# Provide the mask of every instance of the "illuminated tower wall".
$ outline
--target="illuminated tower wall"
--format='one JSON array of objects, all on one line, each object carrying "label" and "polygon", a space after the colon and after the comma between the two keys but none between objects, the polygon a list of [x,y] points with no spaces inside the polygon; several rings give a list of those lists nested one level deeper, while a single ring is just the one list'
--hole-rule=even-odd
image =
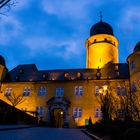
[{"label": "illuminated tower wall", "polygon": [[93,26],[90,31],[90,36],[86,41],[86,68],[95,68],[95,69],[104,67],[107,64],[111,62],[114,63],[118,63],[118,40],[114,37],[112,27],[108,24],[104,22],[100,21]]},{"label": "illuminated tower wall", "polygon": [[131,91],[134,92],[139,92],[140,88],[140,77],[139,79],[140,75],[140,42],[138,42],[135,46],[133,52],[133,53],[128,56],[127,61],[129,65],[130,78],[131,86]]}]

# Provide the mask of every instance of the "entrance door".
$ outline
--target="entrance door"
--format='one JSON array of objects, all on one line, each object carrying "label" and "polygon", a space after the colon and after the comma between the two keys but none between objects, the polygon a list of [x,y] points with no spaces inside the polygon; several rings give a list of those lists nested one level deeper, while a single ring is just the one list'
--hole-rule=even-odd
[{"label": "entrance door", "polygon": [[52,127],[61,128],[63,127],[64,121],[64,111],[61,109],[59,108],[55,108],[57,109],[54,109],[50,112],[51,124]]}]

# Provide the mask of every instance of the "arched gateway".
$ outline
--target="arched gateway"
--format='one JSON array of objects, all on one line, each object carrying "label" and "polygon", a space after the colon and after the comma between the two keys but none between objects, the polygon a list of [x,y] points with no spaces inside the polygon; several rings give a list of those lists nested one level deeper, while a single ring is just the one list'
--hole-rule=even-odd
[{"label": "arched gateway", "polygon": [[47,116],[46,120],[47,124],[48,125],[52,127],[69,127],[68,109],[70,105],[70,101],[64,97],[53,97],[47,101],[47,108],[48,108],[47,112]]}]

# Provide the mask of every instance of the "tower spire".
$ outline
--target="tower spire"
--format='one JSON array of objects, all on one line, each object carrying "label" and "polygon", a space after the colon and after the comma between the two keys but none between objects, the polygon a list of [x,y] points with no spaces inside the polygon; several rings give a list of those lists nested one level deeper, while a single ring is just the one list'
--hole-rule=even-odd
[{"label": "tower spire", "polygon": [[102,14],[102,11],[99,12],[100,18],[100,22],[102,22],[102,16],[103,18]]}]

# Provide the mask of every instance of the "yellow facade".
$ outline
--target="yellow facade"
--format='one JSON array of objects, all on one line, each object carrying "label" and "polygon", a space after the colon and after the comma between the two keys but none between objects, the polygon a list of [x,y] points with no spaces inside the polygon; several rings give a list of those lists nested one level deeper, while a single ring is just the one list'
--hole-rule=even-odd
[{"label": "yellow facade", "polygon": [[[69,99],[69,100],[71,103],[69,108],[68,109],[69,126],[72,127],[81,126],[85,125],[85,120],[90,118],[91,116],[93,123],[94,123],[100,119],[95,117],[95,108],[101,107],[97,100],[97,96],[95,94],[95,86],[97,86],[97,85],[101,87],[105,85],[109,81],[105,80],[102,81],[98,80],[88,80],[84,81],[80,80],[82,81],[78,81],[58,82],[53,81],[51,82],[41,82],[37,83],[33,82],[9,83],[2,84],[1,91],[2,91],[0,100],[1,99],[6,102],[10,104],[12,104],[6,99],[5,95],[5,91],[7,87],[11,87],[12,89],[12,93],[17,94],[23,94],[23,91],[24,87],[30,86],[31,87],[31,91],[29,96],[23,98],[24,100],[22,103],[17,105],[16,107],[21,110],[25,110],[31,112],[35,112],[37,106],[41,106],[45,108],[44,113],[43,120],[45,121],[48,108],[47,103],[48,100],[55,96],[55,91],[56,87],[61,87],[63,86],[65,91],[64,92],[64,96]],[[119,85],[124,85],[129,82],[127,81],[123,82],[125,81],[123,79],[119,80],[110,80],[110,86],[111,86],[113,90],[112,92],[116,97],[116,87]],[[76,119],[73,118],[73,108],[75,107],[81,107],[82,109],[82,117],[80,117]],[[47,89],[46,96],[40,97],[36,94],[38,94],[38,90],[40,86],[44,86],[48,88]],[[77,86],[83,86],[83,95],[81,96],[75,96],[74,93],[74,87]]]},{"label": "yellow facade", "polygon": [[[101,89],[110,90],[112,95],[117,98],[117,87],[125,87],[127,93],[130,89],[130,82],[131,80],[131,86],[133,81],[138,81],[140,76],[140,51],[134,53],[129,56],[127,60],[130,65],[134,60],[134,67],[132,70],[131,68],[127,69],[127,64],[118,64],[118,40],[113,35],[112,31],[109,26],[104,23],[100,20],[98,28],[96,32],[96,29],[92,30],[92,34],[86,41],[86,69],[70,70],[64,70],[56,71],[58,70],[46,71],[38,71],[36,67],[32,69],[31,65],[26,67],[21,65],[17,67],[8,73],[6,67],[4,63],[0,65],[0,73],[1,85],[0,99],[11,105],[13,104],[8,100],[6,96],[12,96],[13,93],[16,97],[19,95],[23,96],[22,102],[16,105],[16,108],[25,111],[30,115],[34,115],[33,112],[37,112],[37,108],[42,109],[43,116],[40,116],[40,119],[42,119],[47,123],[54,122],[56,118],[58,124],[58,117],[61,121],[61,128],[63,123],[68,125],[66,126],[73,127],[82,126],[86,125],[86,121],[91,117],[93,123],[101,119],[101,116],[95,116],[97,115],[95,110],[101,107],[97,99],[99,97],[96,95],[97,87]],[[39,92],[41,88],[45,91],[40,97]],[[24,96],[25,86],[29,94],[26,96]],[[79,116],[75,117],[74,112],[79,111]],[[62,95],[57,96],[57,88]],[[105,26],[105,29],[100,30],[99,26]],[[34,79],[34,78],[38,76],[38,79]],[[130,73],[130,80],[129,78],[129,71]],[[8,74],[9,78],[6,78]],[[57,118],[53,117],[57,115]],[[74,109],[79,109],[77,110],[74,111]],[[98,33],[97,31],[101,31]],[[31,69],[31,71],[28,70]],[[60,118],[63,117],[63,119]]]}]

